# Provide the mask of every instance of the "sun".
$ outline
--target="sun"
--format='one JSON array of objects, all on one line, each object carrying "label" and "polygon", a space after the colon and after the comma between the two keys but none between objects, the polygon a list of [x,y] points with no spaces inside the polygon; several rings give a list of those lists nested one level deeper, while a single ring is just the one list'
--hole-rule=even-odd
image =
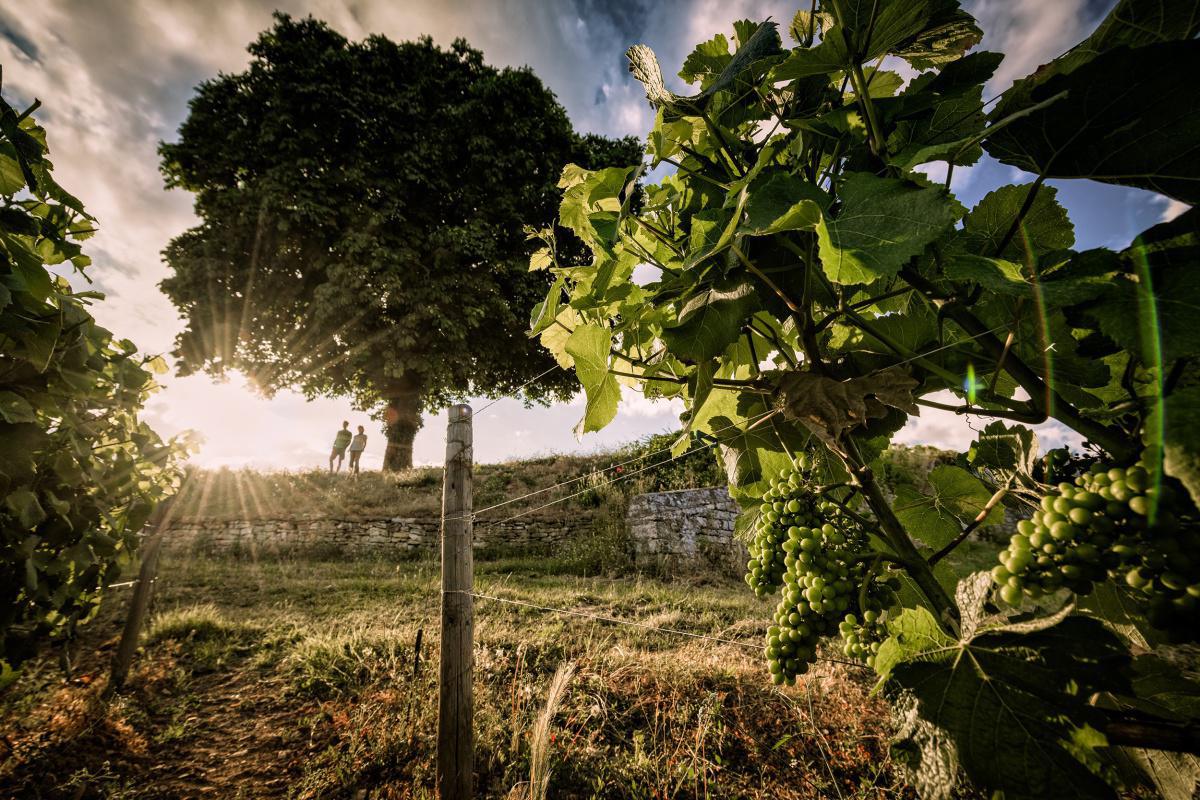
[{"label": "sun", "polygon": [[331,440],[344,419],[354,429],[363,424],[369,436],[368,448],[363,458],[363,469],[379,469],[385,443],[378,423],[343,400],[320,398],[310,401],[295,391],[284,390],[269,398],[262,395],[244,374],[232,372],[225,381],[214,381],[210,376],[163,377],[164,388],[147,403],[144,414],[152,427],[168,435],[190,429],[199,434],[202,441],[199,451],[191,457],[191,463],[202,468],[245,468],[261,470],[301,470],[321,468],[327,464]]}]

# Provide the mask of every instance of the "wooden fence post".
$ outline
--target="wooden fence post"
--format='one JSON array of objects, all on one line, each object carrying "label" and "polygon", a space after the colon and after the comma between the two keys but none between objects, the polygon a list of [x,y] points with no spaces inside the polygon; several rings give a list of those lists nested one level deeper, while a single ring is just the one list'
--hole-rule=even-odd
[{"label": "wooden fence post", "polygon": [[161,545],[173,498],[168,498],[158,504],[145,526],[150,532],[140,548],[141,562],[138,577],[132,588],[132,595],[122,636],[112,662],[110,680],[105,692],[110,694],[123,688],[135,654],[152,595],[153,585],[156,579]]},{"label": "wooden fence post", "polygon": [[450,407],[449,414],[443,498],[441,550],[442,579],[438,749],[438,788],[441,800],[469,800],[472,796],[473,766],[473,615],[472,424],[472,408],[466,404]]}]

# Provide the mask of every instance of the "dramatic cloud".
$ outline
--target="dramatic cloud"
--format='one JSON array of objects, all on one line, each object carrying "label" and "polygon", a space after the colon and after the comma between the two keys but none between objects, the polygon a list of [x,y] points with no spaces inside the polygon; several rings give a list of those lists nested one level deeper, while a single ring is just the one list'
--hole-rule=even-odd
[{"label": "dramatic cloud", "polygon": [[[744,0],[561,0],[446,0],[398,3],[387,0],[223,0],[219,3],[166,0],[76,2],[72,0],[41,0],[0,6],[0,53],[6,98],[19,104],[42,99],[38,117],[48,129],[57,177],[98,216],[102,232],[87,245],[95,264],[89,275],[109,299],[95,307],[100,321],[150,352],[168,351],[181,321],[156,286],[166,273],[158,254],[171,238],[195,223],[189,194],[163,191],[156,150],[159,141],[174,139],[195,85],[222,72],[240,71],[249,60],[245,47],[270,24],[273,10],[322,18],[353,40],[377,33],[399,40],[428,35],[444,47],[463,36],[495,65],[530,66],[556,94],[579,129],[603,134],[644,136],[654,118],[640,87],[627,73],[623,51],[639,41],[656,49],[672,89],[689,90],[674,74],[694,45],[720,32],[731,35],[733,20],[773,18],[786,31],[796,3]],[[238,380],[223,385],[195,376],[167,379],[167,389],[148,406],[147,418],[165,433],[198,426],[208,437],[203,463],[296,468],[321,463],[333,431],[344,417],[366,425],[374,438],[363,465],[377,466],[382,450],[379,428],[341,399],[312,402],[287,391],[268,401],[254,395]],[[580,412],[574,404],[531,410],[514,400],[500,401],[479,418],[477,458],[495,460],[557,450],[591,449],[678,427],[679,403],[653,403],[628,392],[614,425],[578,444],[570,434]],[[988,32],[982,46],[1008,54],[988,89],[991,95],[1082,39],[1112,3],[1080,0],[978,0],[967,5]],[[1127,241],[1138,231],[1180,209],[1146,193],[1089,184],[1063,196],[1084,242]],[[915,420],[901,437],[947,446],[963,444],[972,434],[962,419],[934,412]],[[953,187],[969,205],[1008,177],[1007,169],[987,159],[976,168],[956,170]],[[439,463],[445,418],[431,417],[416,440],[417,461]]]}]

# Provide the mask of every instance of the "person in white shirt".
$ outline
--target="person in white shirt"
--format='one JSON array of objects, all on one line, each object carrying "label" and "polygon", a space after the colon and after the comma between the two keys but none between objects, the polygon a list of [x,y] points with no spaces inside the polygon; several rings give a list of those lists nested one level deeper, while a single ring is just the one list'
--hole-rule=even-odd
[{"label": "person in white shirt", "polygon": [[364,427],[360,425],[357,429],[358,433],[353,438],[349,446],[350,458],[349,469],[358,474],[360,470],[359,462],[362,454],[366,447],[367,437],[364,431]]}]

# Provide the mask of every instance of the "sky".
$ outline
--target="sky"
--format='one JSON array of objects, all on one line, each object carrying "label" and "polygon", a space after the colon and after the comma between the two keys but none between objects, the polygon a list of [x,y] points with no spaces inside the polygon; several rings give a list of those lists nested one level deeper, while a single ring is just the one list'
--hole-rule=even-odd
[{"label": "sky", "polygon": [[[797,7],[788,2],[738,0],[210,0],[0,0],[0,53],[4,97],[18,107],[40,98],[39,121],[47,128],[57,181],[82,200],[100,224],[100,233],[87,243],[93,287],[108,294],[93,310],[100,322],[149,353],[168,353],[183,321],[156,285],[168,272],[159,255],[169,240],[196,223],[189,193],[164,190],[155,149],[160,141],[174,141],[195,85],[220,73],[242,71],[250,60],[245,48],[270,22],[274,9],[321,18],[354,40],[377,32],[399,41],[427,34],[444,47],[461,35],[497,66],[530,66],[555,93],[579,131],[644,138],[654,119],[640,86],[626,71],[623,53],[633,43],[649,44],[672,77],[694,45],[720,32],[731,34],[733,20],[774,18],[785,29]],[[164,390],[150,400],[144,416],[163,435],[195,428],[206,440],[195,461],[204,466],[304,469],[323,465],[335,430],[343,419],[366,426],[370,441],[362,466],[378,469],[385,445],[377,423],[342,399],[307,400],[291,391],[261,398],[236,377],[222,384],[201,375],[163,378]],[[571,432],[582,413],[582,401],[529,409],[518,399],[501,400],[476,417],[475,458],[483,463],[555,452],[591,451],[678,427],[679,403],[653,403],[627,390],[616,419],[608,428],[577,441]],[[978,18],[986,36],[979,47],[1007,54],[985,95],[990,97],[1088,35],[1115,0],[974,0],[963,5]],[[1077,248],[1125,246],[1141,230],[1184,209],[1153,193],[1085,181],[1052,182],[1076,225]],[[927,408],[898,435],[898,441],[961,448],[975,437],[966,420]],[[968,208],[999,184],[1032,181],[1032,176],[986,158],[975,167],[956,169],[951,188]],[[429,415],[414,445],[417,464],[442,463],[446,415]],[[1044,445],[1078,442],[1078,437],[1053,424],[1040,428]],[[689,93],[676,77],[672,89]]]}]

